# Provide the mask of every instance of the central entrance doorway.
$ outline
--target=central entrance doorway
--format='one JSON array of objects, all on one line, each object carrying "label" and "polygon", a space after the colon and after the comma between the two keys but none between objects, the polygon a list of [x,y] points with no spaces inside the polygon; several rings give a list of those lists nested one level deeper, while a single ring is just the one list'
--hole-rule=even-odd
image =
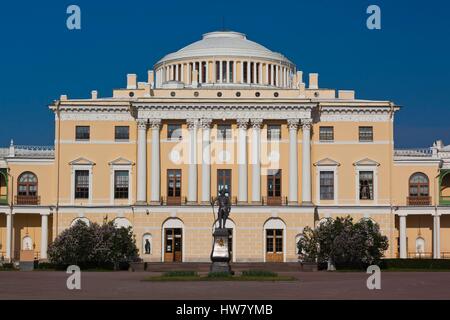
[{"label": "central entrance doorway", "polygon": [[182,228],[165,228],[165,245],[164,258],[164,262],[182,262]]}]

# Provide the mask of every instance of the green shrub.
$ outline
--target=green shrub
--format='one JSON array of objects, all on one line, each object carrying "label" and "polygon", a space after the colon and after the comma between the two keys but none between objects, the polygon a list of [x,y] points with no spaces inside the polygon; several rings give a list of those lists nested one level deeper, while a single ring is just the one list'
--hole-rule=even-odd
[{"label": "green shrub", "polygon": [[7,270],[13,270],[14,268],[14,267],[13,263],[3,263],[1,267],[0,265],[0,269]]},{"label": "green shrub", "polygon": [[242,276],[255,277],[276,277],[279,275],[276,273],[271,271],[265,270],[249,269],[251,270],[246,270],[242,272]]},{"label": "green shrub", "polygon": [[169,271],[164,273],[163,276],[166,277],[185,277],[198,276],[198,273],[195,271],[185,270],[187,271],[180,270],[182,271]]},{"label": "green shrub", "polygon": [[226,272],[209,272],[208,277],[211,278],[221,278],[232,277],[232,275],[230,273]]},{"label": "green shrub", "polygon": [[116,228],[112,221],[100,225],[96,223],[92,223],[88,225],[82,221],[79,221],[71,227],[62,232],[49,247],[48,253],[50,262],[58,267],[65,268],[70,265],[76,265],[83,269],[128,270],[129,262],[138,260],[138,250],[136,246],[135,239],[130,227],[128,228]]},{"label": "green shrub", "polygon": [[380,269],[418,269],[443,270],[447,269],[450,270],[450,260],[442,259],[383,259],[380,264]]},{"label": "green shrub", "polygon": [[35,269],[44,270],[58,269],[56,268],[58,267],[54,265],[54,264],[46,262],[40,262],[35,265]]}]

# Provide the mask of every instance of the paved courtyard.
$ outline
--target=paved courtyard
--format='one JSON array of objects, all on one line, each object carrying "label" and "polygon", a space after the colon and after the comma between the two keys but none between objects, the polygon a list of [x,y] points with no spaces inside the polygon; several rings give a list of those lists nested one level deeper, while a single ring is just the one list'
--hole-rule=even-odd
[{"label": "paved courtyard", "polygon": [[316,272],[312,273],[290,272],[283,272],[278,274],[294,276],[299,281],[285,282],[151,282],[142,281],[145,277],[157,273],[143,272],[83,272],[81,276],[81,290],[67,290],[66,281],[69,275],[64,272],[40,271],[31,272],[0,272],[0,299],[268,299],[272,300],[277,299],[450,299],[450,272],[383,272],[381,280],[381,290],[367,290],[366,281],[369,275],[364,273],[350,272]]}]

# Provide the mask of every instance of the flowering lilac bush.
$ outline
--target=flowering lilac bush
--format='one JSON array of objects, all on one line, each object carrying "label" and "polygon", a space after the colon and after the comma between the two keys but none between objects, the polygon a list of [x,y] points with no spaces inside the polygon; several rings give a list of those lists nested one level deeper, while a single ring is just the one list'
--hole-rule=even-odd
[{"label": "flowering lilac bush", "polygon": [[379,225],[369,219],[362,219],[354,224],[352,217],[348,216],[344,218],[340,217],[335,219],[329,218],[322,222],[314,229],[308,227],[304,228],[303,232],[297,244],[299,255],[301,260],[307,262],[327,263],[329,271],[335,268],[333,266],[353,267],[362,268],[372,264],[379,264],[381,259],[388,248],[388,239],[380,233]]},{"label": "flowering lilac bush", "polygon": [[89,226],[81,220],[76,222],[73,226],[63,231],[49,247],[48,254],[50,262],[58,266],[65,266],[74,264],[84,268],[89,268],[104,267],[117,269],[120,264],[138,260],[138,250],[136,246],[135,238],[130,228],[116,228],[113,222],[109,222],[102,225],[92,222]]}]

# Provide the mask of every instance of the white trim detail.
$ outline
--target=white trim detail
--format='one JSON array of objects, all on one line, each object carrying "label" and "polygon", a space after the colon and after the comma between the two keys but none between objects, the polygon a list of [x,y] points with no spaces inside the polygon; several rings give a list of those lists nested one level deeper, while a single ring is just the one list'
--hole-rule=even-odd
[{"label": "white trim detail", "polygon": [[[338,205],[339,194],[338,181],[338,167],[341,164],[336,161],[329,158],[325,158],[315,163],[314,166],[316,166],[316,204],[320,204],[321,201],[320,196],[320,173],[327,171],[332,171],[334,175],[333,188],[334,186],[334,195],[333,200],[335,205]],[[329,200],[324,200],[327,201]]]},{"label": "white trim detail", "polygon": [[115,171],[128,171],[128,179],[129,177],[128,186],[128,205],[131,205],[133,197],[132,188],[133,184],[132,173],[133,172],[132,167],[134,163],[124,158],[120,157],[108,163],[110,167],[110,204],[114,204],[116,200],[114,196],[115,176]]},{"label": "white trim detail", "polygon": [[381,165],[377,162],[368,158],[364,158],[354,163],[355,169],[355,204],[359,205],[360,203],[359,176],[361,171],[373,171],[373,200],[363,200],[368,202],[373,205],[378,205],[378,191],[379,187],[378,178],[378,167]]},{"label": "white trim detail", "polygon": [[89,172],[89,189],[88,204],[92,204],[93,196],[92,194],[93,190],[93,170],[92,170],[95,163],[85,158],[81,157],[69,162],[69,164],[71,167],[71,200],[70,200],[72,205],[75,204],[75,172],[79,170],[88,170]]}]

